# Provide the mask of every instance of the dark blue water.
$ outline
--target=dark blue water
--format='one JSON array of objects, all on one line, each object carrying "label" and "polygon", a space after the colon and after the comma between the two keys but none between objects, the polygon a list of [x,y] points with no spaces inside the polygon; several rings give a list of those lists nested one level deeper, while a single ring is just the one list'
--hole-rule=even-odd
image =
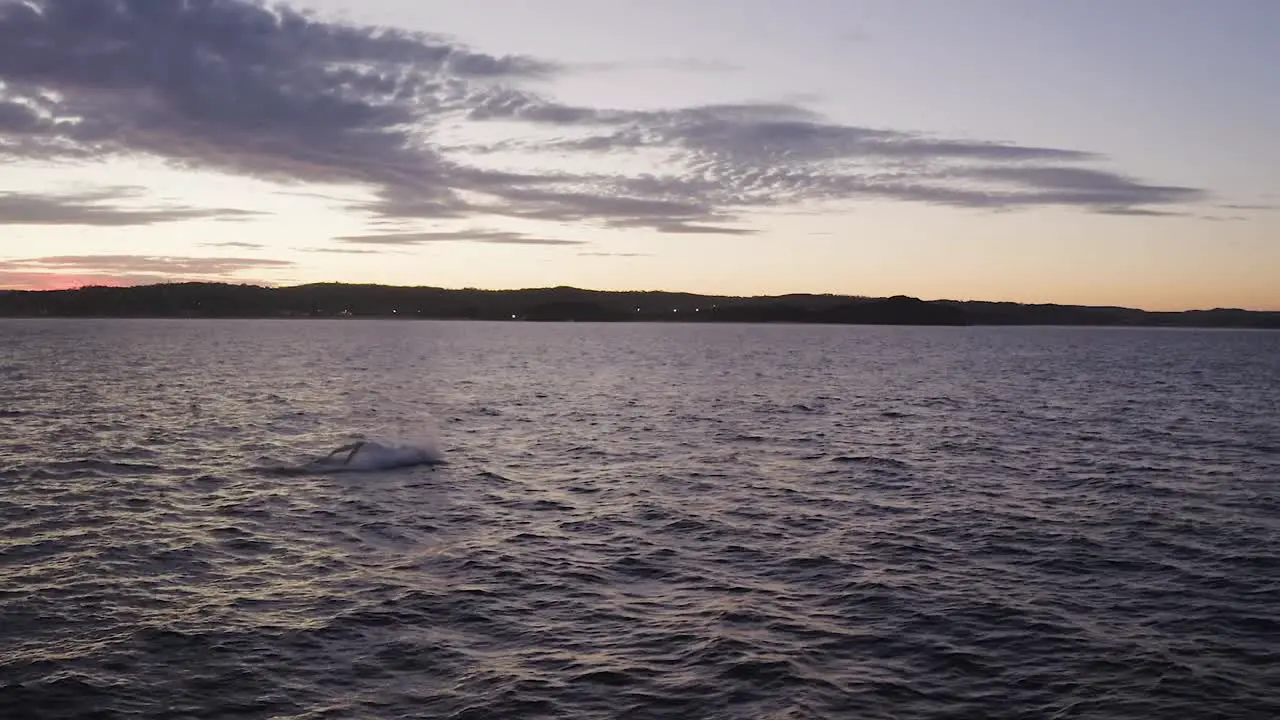
[{"label": "dark blue water", "polygon": [[[354,321],[0,321],[0,718],[1280,718],[1280,333],[1143,330],[438,323]],[[442,453],[447,463],[348,473],[298,471],[309,461],[361,436]]]}]

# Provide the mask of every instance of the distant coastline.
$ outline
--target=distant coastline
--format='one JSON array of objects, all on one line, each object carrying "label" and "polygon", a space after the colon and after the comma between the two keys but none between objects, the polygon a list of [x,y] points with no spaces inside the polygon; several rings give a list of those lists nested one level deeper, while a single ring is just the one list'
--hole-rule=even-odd
[{"label": "distant coastline", "polygon": [[1251,328],[1280,329],[1280,312],[1223,309],[1159,312],[1120,307],[947,300],[926,301],[906,296],[879,298],[852,296],[799,294],[747,297],[719,296],[659,291],[601,291],[564,287],[510,290],[488,290],[326,283],[273,288],[219,283],[177,283],[127,287],[88,287],[72,290],[0,291],[0,317],[373,318],[529,321],[783,323],[961,326],[972,325],[1027,325]]}]

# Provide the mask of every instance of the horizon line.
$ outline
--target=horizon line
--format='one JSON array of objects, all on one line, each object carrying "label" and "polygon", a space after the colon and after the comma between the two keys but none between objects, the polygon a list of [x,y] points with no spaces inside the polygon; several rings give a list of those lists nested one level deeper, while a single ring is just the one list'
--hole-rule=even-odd
[{"label": "horizon line", "polygon": [[237,282],[222,280],[173,280],[127,285],[87,284],[73,287],[32,289],[16,288],[0,288],[0,293],[45,293],[76,292],[91,289],[110,289],[119,290],[177,285],[204,285],[259,288],[265,290],[285,290],[310,286],[331,285],[386,288],[410,290],[440,290],[450,292],[516,293],[544,290],[568,290],[604,294],[668,294],[712,298],[741,299],[769,299],[802,296],[878,300],[901,297],[932,303],[976,303],[1017,305],[1031,307],[1042,306],[1125,310],[1156,314],[1170,314],[1223,311],[1255,313],[1280,313],[1280,308],[1264,309],[1220,306],[1209,308],[1187,308],[1179,310],[1157,310],[1119,305],[1096,305],[1075,303],[943,298],[927,299],[901,293],[893,295],[877,296],[829,292],[796,292],[748,295],[655,289],[610,290],[564,285],[513,288],[451,287],[431,285],[405,285],[382,283],[358,283],[330,280],[291,284],[273,284],[253,281]]}]

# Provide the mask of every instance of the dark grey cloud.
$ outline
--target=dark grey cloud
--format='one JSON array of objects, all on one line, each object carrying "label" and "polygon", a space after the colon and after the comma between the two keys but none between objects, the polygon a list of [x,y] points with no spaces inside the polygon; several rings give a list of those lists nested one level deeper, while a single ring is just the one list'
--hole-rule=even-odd
[{"label": "dark grey cloud", "polygon": [[[0,160],[37,159],[95,160],[132,155],[159,157],[179,167],[216,170],[293,183],[357,184],[373,189],[375,200],[354,206],[375,220],[460,219],[489,214],[675,233],[749,234],[741,219],[753,209],[791,206],[813,201],[879,199],[993,209],[1059,206],[1104,213],[1171,214],[1204,197],[1200,189],[1151,184],[1091,165],[1104,159],[1086,151],[954,138],[838,123],[795,102],[721,104],[659,110],[600,109],[557,102],[520,86],[523,81],[551,77],[567,68],[538,58],[481,53],[439,36],[333,22],[286,7],[239,0],[110,0],[0,0]],[[500,172],[477,156],[502,152],[540,154],[540,167],[557,167],[552,152],[588,158],[645,153],[657,155],[653,175],[623,174],[601,161],[598,173]],[[529,131],[508,140],[444,144],[443,131],[495,122],[522,124]],[[52,217],[55,213],[27,208],[27,218]],[[81,208],[80,217],[107,218]],[[133,220],[163,221],[144,214]]]},{"label": "dark grey cloud", "polygon": [[[555,71],[554,64],[526,57],[485,55],[428,35],[325,22],[285,6],[230,0],[193,2],[46,0],[0,3],[0,81],[4,81],[0,154],[15,158],[96,158],[139,153],[161,157],[181,166],[214,169],[284,181],[366,183],[425,200],[444,201],[456,191],[442,176],[449,167],[422,137],[445,101],[476,83],[544,76]],[[44,115],[28,112],[37,98],[52,99]]]},{"label": "dark grey cloud", "polygon": [[406,232],[347,236],[332,238],[337,241],[355,244],[397,246],[416,245],[440,242],[468,242],[494,244],[521,245],[561,246],[584,245],[584,242],[533,236],[518,232],[477,229],[475,230]]},{"label": "dark grey cloud", "polygon": [[38,107],[26,102],[7,100],[0,99],[0,133],[19,135],[35,133],[47,129],[51,123],[50,119],[41,113]]},{"label": "dark grey cloud", "polygon": [[189,220],[244,220],[258,214],[250,211],[227,208],[199,208],[179,206],[136,208],[121,203],[143,194],[136,188],[107,188],[99,190],[67,194],[43,194],[0,191],[0,225],[138,226]]}]

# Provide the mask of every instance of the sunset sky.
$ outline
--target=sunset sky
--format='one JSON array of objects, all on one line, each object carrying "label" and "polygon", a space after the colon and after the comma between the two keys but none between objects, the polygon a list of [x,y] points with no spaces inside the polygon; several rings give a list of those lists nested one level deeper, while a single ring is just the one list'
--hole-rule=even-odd
[{"label": "sunset sky", "polygon": [[300,0],[281,6],[234,0],[0,0],[0,288],[51,288],[198,279],[280,285],[324,281],[495,288],[567,285],[597,289],[657,289],[742,295],[802,292],[1134,306],[1149,309],[1280,306],[1280,1],[1256,0]]}]

